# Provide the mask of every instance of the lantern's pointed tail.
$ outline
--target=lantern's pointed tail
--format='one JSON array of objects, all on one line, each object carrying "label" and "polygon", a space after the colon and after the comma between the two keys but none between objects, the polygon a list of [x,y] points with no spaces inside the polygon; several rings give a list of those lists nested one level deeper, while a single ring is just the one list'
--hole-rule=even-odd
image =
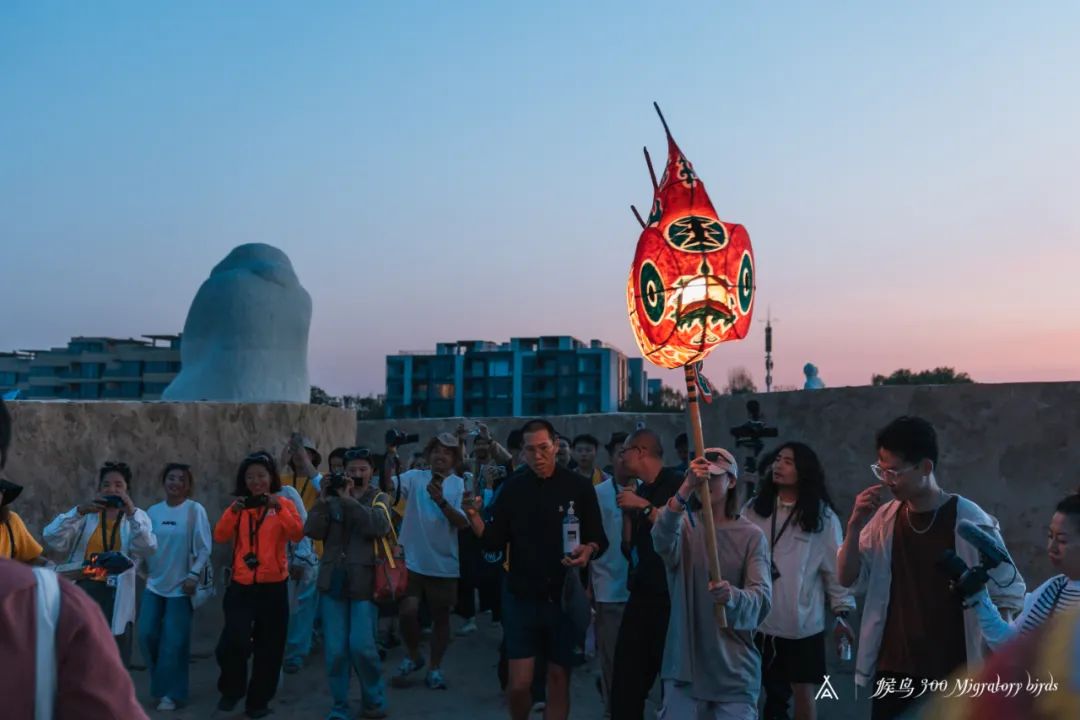
[{"label": "lantern's pointed tail", "polygon": [[667,138],[669,142],[673,142],[672,135],[664,117],[659,107],[658,103],[654,101],[653,105],[660,119],[665,131]]}]

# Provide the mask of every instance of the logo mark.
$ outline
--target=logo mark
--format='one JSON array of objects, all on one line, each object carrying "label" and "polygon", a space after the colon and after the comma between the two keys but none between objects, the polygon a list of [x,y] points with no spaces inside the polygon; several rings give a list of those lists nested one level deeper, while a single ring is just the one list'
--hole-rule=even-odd
[{"label": "logo mark", "polygon": [[815,697],[815,700],[827,699],[832,700],[840,700],[830,681],[830,676],[825,675],[824,680]]}]

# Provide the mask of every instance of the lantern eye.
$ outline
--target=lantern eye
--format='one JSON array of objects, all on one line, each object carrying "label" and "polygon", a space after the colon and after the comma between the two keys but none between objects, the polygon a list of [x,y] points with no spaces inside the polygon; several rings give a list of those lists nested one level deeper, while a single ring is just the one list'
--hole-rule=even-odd
[{"label": "lantern eye", "polygon": [[665,307],[665,293],[662,278],[656,265],[651,262],[645,262],[642,266],[640,273],[640,282],[641,296],[646,316],[654,324],[658,324],[663,319]]},{"label": "lantern eye", "polygon": [[754,276],[753,263],[749,252],[743,254],[739,269],[738,282],[738,289],[737,293],[740,311],[745,315],[749,313],[751,308],[754,290]]},{"label": "lantern eye", "polygon": [[727,245],[729,237],[726,226],[712,218],[694,215],[678,218],[667,227],[665,234],[667,240],[670,245],[681,252],[694,253],[711,253],[721,250]]}]

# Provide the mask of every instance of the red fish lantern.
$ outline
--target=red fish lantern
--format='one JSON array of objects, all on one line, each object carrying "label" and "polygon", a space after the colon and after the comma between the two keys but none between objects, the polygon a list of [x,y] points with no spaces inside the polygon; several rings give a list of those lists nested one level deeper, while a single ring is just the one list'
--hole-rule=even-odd
[{"label": "red fish lantern", "polygon": [[657,183],[651,166],[655,194],[648,220],[638,219],[644,229],[639,238],[627,288],[628,312],[637,343],[644,357],[663,368],[679,368],[699,362],[719,343],[744,338],[749,329],[753,310],[755,269],[750,239],[743,226],[720,220],[700,179],[673,139],[661,113],[668,144],[668,160],[662,179]]}]

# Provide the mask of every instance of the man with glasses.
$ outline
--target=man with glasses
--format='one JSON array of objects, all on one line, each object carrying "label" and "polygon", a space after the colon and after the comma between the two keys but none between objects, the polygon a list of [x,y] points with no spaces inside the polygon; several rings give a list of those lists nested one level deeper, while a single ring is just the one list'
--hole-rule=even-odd
[{"label": "man with glasses", "polygon": [[[866,595],[855,669],[856,684],[870,687],[873,694],[872,719],[881,720],[903,716],[915,705],[924,680],[943,680],[965,664],[974,665],[982,659],[984,641],[975,612],[965,612],[961,600],[949,590],[947,577],[936,567],[945,551],[953,551],[971,567],[980,563],[978,550],[955,533],[959,520],[972,521],[1004,547],[997,521],[969,499],[942,490],[937,481],[938,442],[933,425],[921,418],[902,416],[877,433],[877,462],[870,468],[880,483],[859,493],[837,558],[840,583]],[[1004,617],[1022,609],[1026,585],[1015,568],[1003,563],[991,571],[987,590]],[[910,694],[887,689],[910,686],[917,690]],[[894,499],[883,497],[887,489]]]},{"label": "man with glasses", "polygon": [[[562,602],[570,568],[581,569],[608,548],[594,491],[590,481],[556,463],[557,439],[553,427],[545,420],[532,420],[523,427],[523,452],[527,467],[506,479],[492,509],[491,522],[485,523],[475,502],[466,507],[471,528],[488,551],[498,551],[509,545],[509,566],[503,608],[503,626],[509,666],[509,694],[510,716],[516,720],[526,720],[532,705],[531,688],[537,656],[542,653],[547,658],[547,705],[545,715],[549,720],[563,720],[569,716],[569,668],[580,663],[585,628],[578,629]],[[571,553],[564,553],[564,522],[572,506],[580,524],[579,543]]]},{"label": "man with glasses", "polygon": [[636,492],[620,492],[616,501],[624,516],[623,550],[629,561],[628,598],[617,639],[612,677],[611,716],[614,720],[641,720],[649,692],[658,676],[663,658],[670,606],[666,568],[654,548],[651,532],[659,511],[677,491],[685,474],[663,466],[661,439],[653,430],[642,428],[633,432],[624,440],[622,461],[628,474],[641,482]]}]

